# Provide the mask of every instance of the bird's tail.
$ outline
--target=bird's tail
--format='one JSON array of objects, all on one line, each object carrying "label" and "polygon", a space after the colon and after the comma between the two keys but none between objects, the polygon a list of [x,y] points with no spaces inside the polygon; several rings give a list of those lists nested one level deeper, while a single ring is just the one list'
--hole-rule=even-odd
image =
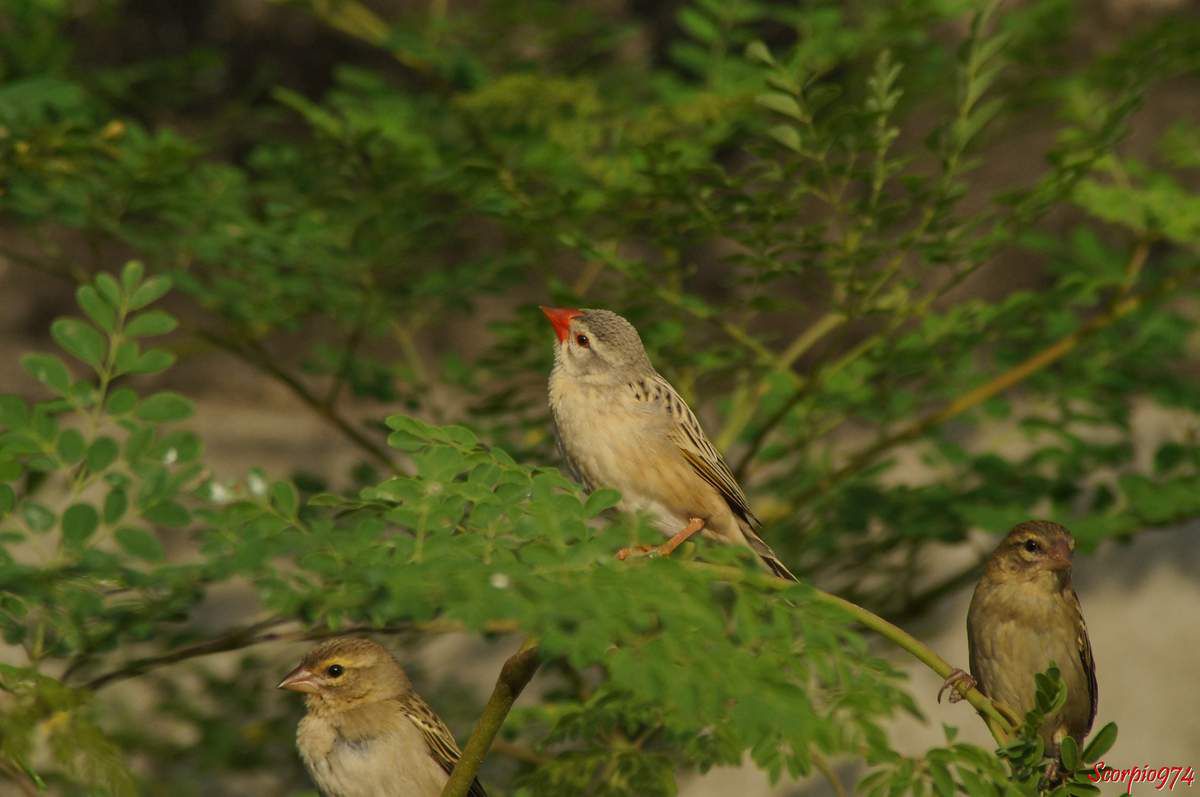
[{"label": "bird's tail", "polygon": [[748,544],[757,555],[764,566],[774,575],[779,578],[795,582],[800,581],[784,564],[770,547],[752,530],[743,526],[742,531]]}]

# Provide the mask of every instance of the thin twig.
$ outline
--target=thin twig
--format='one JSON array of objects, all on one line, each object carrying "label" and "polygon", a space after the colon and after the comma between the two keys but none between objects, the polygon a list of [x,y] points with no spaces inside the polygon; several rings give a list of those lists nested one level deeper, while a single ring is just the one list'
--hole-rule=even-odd
[{"label": "thin twig", "polygon": [[850,317],[840,312],[831,310],[800,332],[761,377],[753,390],[746,393],[729,414],[729,419],[717,437],[718,450],[724,450],[734,443],[753,415],[753,409],[767,392],[773,375],[779,373],[788,374],[792,379],[794,388],[798,393],[809,380],[791,370],[794,363],[818,342],[848,321]]},{"label": "thin twig", "polygon": [[832,376],[867,354],[874,347],[890,339],[909,320],[923,317],[934,304],[987,262],[980,261],[957,270],[944,282],[895,315],[880,329],[865,338],[831,363],[820,369],[816,376],[809,379],[796,381],[792,394],[757,430],[734,468],[734,475],[740,479],[771,433],[805,397],[809,396]]},{"label": "thin twig", "polygon": [[585,295],[603,271],[604,265],[603,261],[596,259],[590,259],[585,262],[583,270],[571,287],[572,293],[577,296],[581,296]]},{"label": "thin twig", "polygon": [[813,755],[813,762],[817,770],[821,772],[832,788],[835,793],[836,797],[848,797],[848,793],[834,769],[824,757],[818,753]]},{"label": "thin twig", "polygon": [[342,391],[353,369],[353,360],[357,350],[363,339],[369,313],[364,313],[358,323],[354,325],[344,345],[344,351],[337,368],[330,386],[323,400],[324,405],[331,409],[335,407],[340,397]]},{"label": "thin twig", "polygon": [[[337,636],[360,634],[440,633],[462,632],[469,629],[459,623],[440,620],[391,626],[376,626],[364,625],[333,629],[299,629],[292,631],[270,631],[264,630],[292,621],[286,618],[272,618],[263,621],[232,629],[214,638],[175,649],[162,654],[131,661],[86,682],[83,687],[95,690],[119,681],[143,675],[150,671],[184,661],[218,653],[242,649],[269,642],[316,640]],[[485,625],[482,630],[488,633],[510,633],[517,630],[517,624],[506,621],[494,621]]]},{"label": "thin twig", "polygon": [[466,797],[469,790],[487,753],[513,705],[540,665],[539,651],[536,640],[531,638],[526,640],[518,651],[505,661],[492,693],[459,759],[441,793],[441,797]]},{"label": "thin twig", "polygon": [[201,339],[236,356],[254,367],[267,373],[291,390],[293,394],[365,452],[390,471],[396,472],[397,466],[385,449],[373,441],[295,377],[279,366],[277,362],[257,342],[249,341],[242,343],[236,342],[210,330],[200,330],[196,334]]},{"label": "thin twig", "polygon": [[[883,436],[851,457],[846,464],[808,489],[797,499],[797,503],[803,503],[870,465],[882,454],[903,443],[919,438],[924,434],[1016,385],[1066,356],[1088,338],[1132,313],[1148,301],[1158,298],[1179,286],[1181,279],[1167,279],[1154,291],[1142,294],[1123,293],[1107,310],[1083,323],[1072,332],[982,385],[952,400],[942,407],[892,433]],[[1142,242],[1131,256],[1134,262],[1145,259],[1148,245]]]},{"label": "thin twig", "polygon": [[97,690],[112,683],[142,675],[151,670],[192,658],[244,648],[267,641],[300,638],[301,632],[280,633],[265,631],[289,621],[285,618],[275,617],[233,629],[217,637],[172,650],[164,654],[138,659],[128,662],[116,669],[93,678],[84,684],[86,689]]}]

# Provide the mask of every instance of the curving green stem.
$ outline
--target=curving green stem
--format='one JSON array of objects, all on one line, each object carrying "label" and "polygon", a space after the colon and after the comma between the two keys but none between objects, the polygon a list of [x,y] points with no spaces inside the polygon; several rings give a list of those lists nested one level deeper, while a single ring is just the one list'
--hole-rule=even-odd
[{"label": "curving green stem", "polygon": [[[933,650],[899,627],[864,608],[837,596],[806,584],[804,587],[811,598],[817,602],[834,607],[848,614],[858,622],[904,650],[944,679],[949,677],[954,668]],[[998,744],[1003,745],[1013,738],[1016,730],[991,700],[975,687],[965,691],[959,690],[967,702],[977,711]],[[748,571],[736,567],[697,562],[685,562],[683,566],[711,573],[723,580],[749,582],[772,589],[781,590],[793,588],[795,583],[767,574]]]}]

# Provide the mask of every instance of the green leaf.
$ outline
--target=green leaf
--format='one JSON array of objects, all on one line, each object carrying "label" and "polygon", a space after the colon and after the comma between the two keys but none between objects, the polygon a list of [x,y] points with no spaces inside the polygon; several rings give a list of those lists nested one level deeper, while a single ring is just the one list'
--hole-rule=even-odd
[{"label": "green leaf", "polygon": [[21,463],[14,459],[4,456],[0,456],[0,482],[6,482],[13,481],[21,477],[24,471]]},{"label": "green leaf", "polygon": [[132,294],[138,287],[143,279],[145,270],[143,265],[140,261],[132,260],[126,263],[122,270],[121,277],[122,289],[125,294]]},{"label": "green leaf", "polygon": [[150,533],[142,529],[131,527],[119,527],[114,534],[116,542],[124,551],[132,556],[148,561],[155,562],[164,560],[165,552],[160,541]]},{"label": "green leaf", "polygon": [[161,349],[152,349],[145,352],[126,370],[130,373],[141,374],[150,374],[160,372],[172,366],[176,360],[175,355]]},{"label": "green leaf", "polygon": [[1086,746],[1082,754],[1083,760],[1088,763],[1094,763],[1109,751],[1116,742],[1118,730],[1116,723],[1110,722],[1095,733],[1092,739]]},{"label": "green leaf", "polygon": [[193,402],[176,392],[164,391],[152,395],[141,401],[135,412],[136,417],[144,421],[157,422],[165,422],[182,420],[191,416],[194,410]]},{"label": "green leaf", "polygon": [[130,311],[140,309],[156,301],[168,292],[171,287],[171,279],[166,276],[161,275],[150,278],[133,292],[129,300],[129,307]]},{"label": "green leaf", "polygon": [[62,527],[63,539],[68,546],[79,547],[95,532],[99,523],[99,516],[94,507],[85,503],[75,503],[64,512],[62,519]]},{"label": "green leaf", "polygon": [[60,318],[51,324],[51,334],[55,341],[66,351],[98,371],[103,369],[107,346],[104,336],[93,327],[80,319],[70,318]]},{"label": "green leaf", "polygon": [[756,61],[766,65],[774,65],[775,61],[768,47],[761,40],[754,40],[747,45],[745,52],[745,56],[750,60]]},{"label": "green leaf", "polygon": [[116,523],[126,512],[128,505],[128,500],[127,493],[122,489],[112,489],[106,497],[103,508],[103,518],[105,523],[110,524]]},{"label": "green leaf", "polygon": [[95,279],[95,285],[100,295],[114,308],[122,306],[122,292],[120,286],[114,278],[109,274],[105,272],[100,272]]},{"label": "green leaf", "polygon": [[46,532],[53,528],[56,520],[55,514],[43,505],[26,499],[21,506],[21,514],[26,524],[35,532]]},{"label": "green leaf", "polygon": [[944,763],[930,760],[929,763],[929,773],[933,782],[934,792],[938,797],[952,797],[955,793],[954,781],[948,769]]},{"label": "green leaf", "polygon": [[290,518],[295,517],[299,503],[298,495],[295,488],[290,482],[278,481],[271,486],[270,495],[272,505],[282,514]]},{"label": "green leaf", "polygon": [[109,467],[119,456],[119,446],[113,438],[107,436],[103,436],[96,439],[88,448],[86,462],[88,470],[93,473],[98,473]]},{"label": "green leaf", "polygon": [[619,503],[621,495],[618,491],[607,488],[602,488],[593,492],[587,497],[585,507],[585,513],[587,517],[594,517],[606,510],[615,506]]},{"label": "green leaf", "polygon": [[91,285],[81,285],[76,292],[77,302],[86,315],[104,331],[110,333],[114,331],[117,317],[116,309]]},{"label": "green leaf", "polygon": [[681,27],[699,41],[706,43],[712,43],[720,40],[720,29],[706,16],[694,8],[685,7],[678,13],[678,19]]},{"label": "green leaf", "polygon": [[137,365],[140,355],[140,348],[136,341],[123,338],[117,346],[113,359],[113,376],[121,375],[130,372]]},{"label": "green leaf", "polygon": [[755,99],[758,104],[798,121],[804,121],[806,117],[795,98],[780,92],[770,92],[758,95]]},{"label": "green leaf", "polygon": [[151,310],[134,316],[127,324],[124,330],[124,334],[131,338],[162,335],[170,332],[177,328],[178,324],[177,320],[169,314],[160,310]]},{"label": "green leaf", "polygon": [[794,127],[787,125],[777,125],[772,127],[768,130],[768,134],[777,141],[793,151],[797,152],[801,152],[801,140],[799,134]]},{"label": "green leaf", "polygon": [[84,437],[80,432],[74,429],[66,429],[59,436],[57,443],[57,453],[60,460],[69,465],[76,463],[83,457],[86,444]]},{"label": "green leaf", "polygon": [[18,396],[9,394],[0,395],[0,427],[12,430],[18,430],[23,428],[27,425],[29,417],[29,409],[27,403]]},{"label": "green leaf", "polygon": [[1080,762],[1079,755],[1079,749],[1075,739],[1069,736],[1065,736],[1060,743],[1060,756],[1063,764],[1068,771],[1073,771],[1078,768]]},{"label": "green leaf", "polygon": [[61,359],[53,355],[43,354],[27,354],[20,359],[22,367],[34,378],[49,387],[57,393],[64,396],[69,393],[71,381],[69,371]]},{"label": "green leaf", "polygon": [[111,392],[106,403],[106,410],[109,414],[116,415],[121,415],[130,412],[135,406],[137,402],[137,395],[132,389],[123,387]]},{"label": "green leaf", "polygon": [[464,426],[458,425],[450,425],[442,428],[442,431],[448,441],[462,448],[474,448],[478,442],[478,438],[471,430]]},{"label": "green leaf", "polygon": [[7,484],[0,484],[0,518],[6,515],[14,508],[16,501],[16,495],[13,489]]}]

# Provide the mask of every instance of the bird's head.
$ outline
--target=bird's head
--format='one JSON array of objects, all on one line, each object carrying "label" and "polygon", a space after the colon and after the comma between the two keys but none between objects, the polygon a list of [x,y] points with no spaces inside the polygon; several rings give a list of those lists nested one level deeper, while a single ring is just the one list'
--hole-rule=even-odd
[{"label": "bird's head", "polygon": [[1047,521],[1036,520],[1023,522],[1014,527],[999,545],[989,560],[989,568],[1009,578],[1038,579],[1057,583],[1069,578],[1075,541],[1069,531],[1061,525]]},{"label": "bird's head", "polygon": [[408,678],[395,658],[382,646],[368,639],[359,637],[342,637],[329,640],[311,650],[293,670],[278,684],[278,688],[304,693],[310,709],[344,710],[358,705],[386,700],[403,694],[411,688]]},{"label": "bird's head", "polygon": [[626,380],[633,374],[639,374],[652,369],[638,332],[625,318],[611,311],[600,309],[553,308],[542,306],[542,310],[554,328],[558,342],[555,352],[556,365],[572,378],[599,384],[614,383]]}]

